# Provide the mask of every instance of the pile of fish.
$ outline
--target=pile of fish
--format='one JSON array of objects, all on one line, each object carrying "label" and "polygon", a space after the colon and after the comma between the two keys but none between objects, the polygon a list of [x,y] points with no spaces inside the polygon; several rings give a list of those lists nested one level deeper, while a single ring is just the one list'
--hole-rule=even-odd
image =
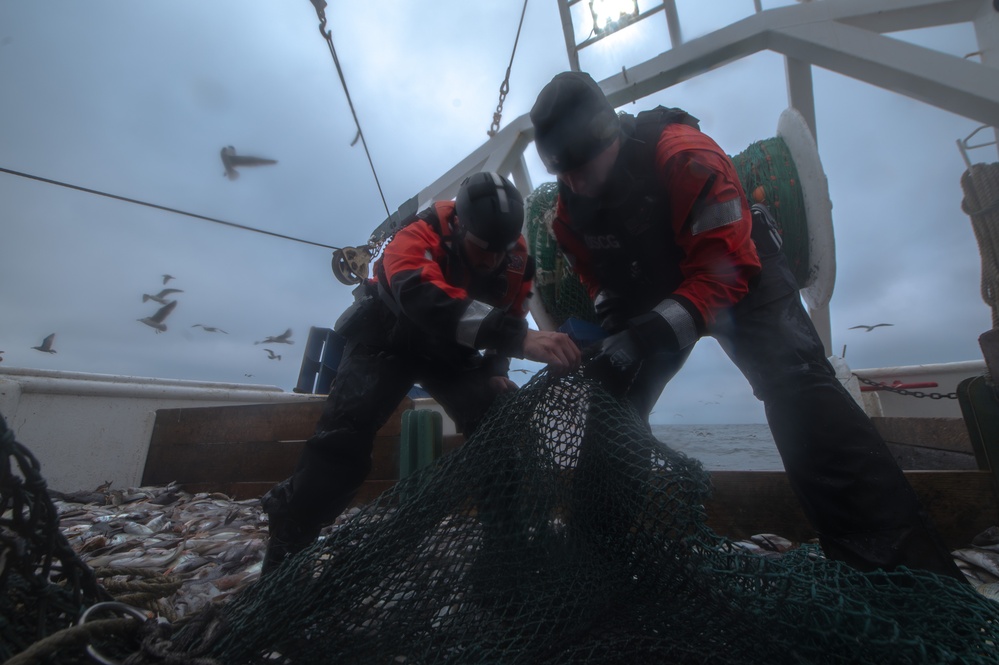
[{"label": "pile of fish", "polygon": [[234,501],[224,494],[188,493],[173,485],[112,490],[103,487],[91,492],[65,493],[51,492],[60,520],[60,530],[83,561],[96,571],[99,580],[116,598],[126,593],[130,582],[150,584],[150,579],[173,582],[162,585],[173,593],[143,606],[172,621],[195,613],[209,603],[225,597],[259,578],[267,534],[267,521],[257,499]]},{"label": "pile of fish", "polygon": [[993,600],[999,601],[999,526],[991,526],[973,539],[970,547],[957,550],[952,552],[955,562],[968,580],[976,589],[981,594]]}]

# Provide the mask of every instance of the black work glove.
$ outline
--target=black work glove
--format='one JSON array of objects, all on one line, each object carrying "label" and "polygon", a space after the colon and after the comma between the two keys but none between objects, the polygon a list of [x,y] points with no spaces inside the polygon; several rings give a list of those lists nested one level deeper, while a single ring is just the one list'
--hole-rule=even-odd
[{"label": "black work glove", "polygon": [[625,330],[604,339],[598,347],[594,347],[592,356],[583,369],[584,377],[598,381],[614,396],[623,396],[633,381],[641,365],[643,356],[639,342],[632,330]]},{"label": "black work glove", "polygon": [[603,289],[594,300],[594,310],[601,327],[610,334],[614,334],[625,328],[628,322],[623,312],[624,299],[609,289]]}]

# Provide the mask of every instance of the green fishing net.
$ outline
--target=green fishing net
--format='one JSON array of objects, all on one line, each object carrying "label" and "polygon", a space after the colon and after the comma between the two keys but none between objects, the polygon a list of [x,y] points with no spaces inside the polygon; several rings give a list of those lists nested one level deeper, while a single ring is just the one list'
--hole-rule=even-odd
[{"label": "green fishing net", "polygon": [[596,324],[597,320],[592,303],[586,290],[558,247],[552,229],[558,190],[557,183],[544,183],[525,199],[525,236],[530,254],[534,257],[537,271],[534,282],[534,290],[557,328],[572,316]]},{"label": "green fishing net", "polygon": [[72,624],[86,606],[111,598],[97,583],[94,573],[79,558],[60,531],[58,515],[40,471],[40,464],[26,447],[16,441],[4,418],[0,415],[0,662],[5,662],[41,639]]},{"label": "green fishing net", "polygon": [[744,550],[706,528],[703,504],[710,491],[709,477],[699,463],[657,441],[635,412],[576,375],[559,379],[543,373],[496,405],[478,431],[462,447],[399,483],[327,537],[221,606],[212,644],[205,650],[202,629],[180,631],[177,644],[200,642],[203,655],[224,663],[928,663],[993,663],[999,661],[999,605],[950,579],[923,572],[863,573],[824,558],[814,545],[767,557]]},{"label": "green fishing net", "polygon": [[787,145],[781,137],[776,137],[752,143],[743,152],[731,157],[741,184],[751,203],[761,203],[767,206],[776,221],[782,240],[782,250],[787,258],[791,270],[800,288],[808,286],[812,277],[810,270],[809,234],[806,217],[804,195],[797,169]]},{"label": "green fishing net", "polygon": [[[577,375],[560,378],[541,372],[522,388],[501,398],[465,445],[403,480],[269,576],[171,626],[147,620],[142,633],[92,634],[36,660],[18,652],[39,635],[38,617],[49,616],[49,630],[73,623],[75,613],[104,595],[81,581],[89,578],[69,552],[60,566],[49,566],[52,552],[66,549],[52,520],[26,524],[23,497],[44,498],[44,484],[29,464],[25,481],[6,475],[1,625],[10,662],[86,663],[85,643],[125,664],[408,664],[857,663],[999,663],[999,605],[956,581],[925,572],[862,573],[824,558],[817,547],[804,545],[783,553],[756,554],[714,533],[705,524],[704,503],[711,490],[709,477],[698,462],[656,440],[636,412]],[[35,547],[35,558],[21,555]]]}]

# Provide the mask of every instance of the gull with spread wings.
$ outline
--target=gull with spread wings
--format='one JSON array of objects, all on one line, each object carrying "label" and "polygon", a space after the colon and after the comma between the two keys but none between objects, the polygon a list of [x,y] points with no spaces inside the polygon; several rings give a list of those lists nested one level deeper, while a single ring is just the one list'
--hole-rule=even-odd
[{"label": "gull with spread wings", "polygon": [[52,354],[57,353],[52,347],[55,335],[55,332],[45,337],[40,346],[33,346],[32,348],[40,351]]},{"label": "gull with spread wings", "polygon": [[221,149],[221,157],[225,170],[224,175],[231,180],[235,180],[239,178],[239,173],[235,167],[268,165],[277,164],[276,160],[265,158],[250,156],[237,155],[234,146],[227,146]]},{"label": "gull with spread wings", "polygon": [[142,301],[145,302],[152,300],[161,304],[161,305],[165,305],[169,302],[165,297],[174,293],[183,293],[183,290],[171,288],[166,288],[155,294],[143,294]]},{"label": "gull with spread wings", "polygon": [[254,342],[254,344],[269,343],[281,343],[292,344],[294,343],[290,338],[292,334],[292,329],[288,328],[283,334],[276,336],[268,336],[263,340]]},{"label": "gull with spread wings", "polygon": [[221,329],[213,326],[208,326],[198,323],[191,325],[191,327],[201,327],[204,331],[212,333],[215,332],[219,332],[224,334],[228,334],[227,331]]},{"label": "gull with spread wings", "polygon": [[137,320],[155,329],[158,334],[168,329],[164,321],[177,305],[177,301],[173,300],[164,305],[151,316],[138,319]]},{"label": "gull with spread wings", "polygon": [[860,325],[851,327],[848,329],[865,329],[866,332],[869,332],[876,328],[884,326],[892,326],[895,324],[887,323],[881,323],[873,325]]}]

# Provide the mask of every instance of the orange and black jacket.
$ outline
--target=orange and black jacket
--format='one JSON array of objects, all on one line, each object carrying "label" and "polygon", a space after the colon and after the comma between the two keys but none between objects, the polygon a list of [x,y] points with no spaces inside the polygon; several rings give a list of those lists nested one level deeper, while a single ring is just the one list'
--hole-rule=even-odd
[{"label": "orange and black jacket", "polygon": [[534,269],[523,236],[508,253],[505,263],[490,276],[477,276],[465,266],[459,246],[454,201],[436,202],[399,231],[385,247],[374,268],[374,279],[381,297],[404,325],[412,326],[437,345],[450,345],[472,350],[493,350],[504,356],[520,357],[527,328],[527,298],[530,294]]},{"label": "orange and black jacket", "polygon": [[604,326],[613,332],[646,316],[662,316],[675,336],[666,346],[673,351],[692,345],[714,321],[718,313],[743,299],[762,266],[751,237],[752,219],[748,203],[731,160],[712,139],[698,130],[696,120],[681,110],[658,108],[635,117],[622,113],[622,147],[605,193],[597,199],[579,197],[561,184],[553,229],[561,249],[587,288]]}]

